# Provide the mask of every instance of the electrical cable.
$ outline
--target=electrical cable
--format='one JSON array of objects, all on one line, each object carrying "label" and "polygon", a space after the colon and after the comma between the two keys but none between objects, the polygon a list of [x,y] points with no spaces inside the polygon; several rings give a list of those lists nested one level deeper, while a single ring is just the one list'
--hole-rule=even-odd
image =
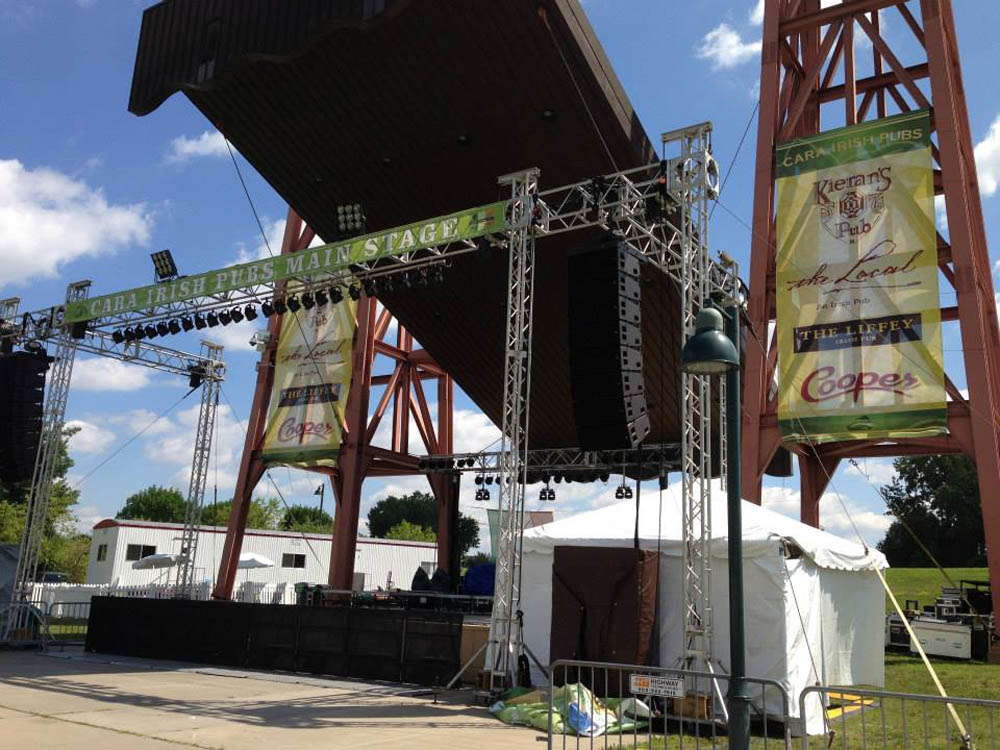
[{"label": "electrical cable", "polygon": [[[759,108],[759,97],[755,103],[747,122],[739,142],[737,148],[724,176],[719,189],[718,194],[720,197],[724,190],[737,161],[746,138]],[[720,203],[716,200],[709,212],[709,221],[714,214],[715,207]]]}]

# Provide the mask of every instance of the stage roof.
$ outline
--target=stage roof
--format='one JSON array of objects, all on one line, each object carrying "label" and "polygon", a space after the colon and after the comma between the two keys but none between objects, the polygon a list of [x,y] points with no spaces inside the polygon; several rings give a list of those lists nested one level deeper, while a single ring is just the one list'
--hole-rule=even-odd
[{"label": "stage roof", "polygon": [[[129,108],[140,116],[151,112],[176,91],[183,92],[326,241],[337,238],[335,206],[362,202],[372,231],[444,214],[504,197],[496,177],[530,167],[540,167],[543,190],[653,161],[658,158],[577,0],[231,0],[167,0],[144,11]],[[384,293],[380,298],[490,418],[499,423],[502,381],[506,259],[501,250],[491,257],[476,253],[455,258],[443,285]],[[538,240],[531,432],[531,447],[568,447],[577,444],[570,395],[566,313],[566,255],[569,248],[596,240],[594,233],[575,232]],[[678,391],[679,301],[662,274],[649,270],[644,291],[645,375],[653,431],[647,441],[679,442]]]}]

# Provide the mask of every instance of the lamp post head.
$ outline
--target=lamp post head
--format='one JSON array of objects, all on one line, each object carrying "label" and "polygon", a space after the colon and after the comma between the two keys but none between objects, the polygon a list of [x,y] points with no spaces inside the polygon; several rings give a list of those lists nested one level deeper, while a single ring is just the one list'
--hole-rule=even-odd
[{"label": "lamp post head", "polygon": [[721,313],[713,308],[702,308],[696,319],[696,333],[686,341],[682,351],[682,371],[688,374],[701,375],[720,375],[739,367],[740,362],[738,353],[734,344],[723,332],[723,319]]}]

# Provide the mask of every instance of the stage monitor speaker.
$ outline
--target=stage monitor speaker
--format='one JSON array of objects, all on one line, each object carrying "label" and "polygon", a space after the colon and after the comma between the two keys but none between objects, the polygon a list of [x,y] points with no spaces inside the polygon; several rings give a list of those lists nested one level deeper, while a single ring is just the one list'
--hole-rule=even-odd
[{"label": "stage monitor speaker", "polygon": [[42,425],[45,374],[52,359],[43,351],[34,352],[22,351],[0,355],[0,479],[9,483],[28,481],[32,476]]},{"label": "stage monitor speaker", "polygon": [[570,374],[573,405],[579,448],[586,450],[634,448],[649,434],[650,426],[644,390],[642,351],[641,290],[641,257],[618,237],[610,234],[597,244],[571,252],[568,257],[568,313]]}]

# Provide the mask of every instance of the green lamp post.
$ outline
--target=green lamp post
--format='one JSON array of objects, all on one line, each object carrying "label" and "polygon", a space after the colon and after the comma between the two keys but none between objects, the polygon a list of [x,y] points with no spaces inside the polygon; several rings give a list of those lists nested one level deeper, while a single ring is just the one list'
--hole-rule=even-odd
[{"label": "green lamp post", "polygon": [[704,308],[697,314],[695,334],[685,343],[682,353],[682,370],[688,374],[726,377],[727,471],[729,610],[730,628],[730,653],[731,669],[728,694],[730,747],[734,750],[748,750],[750,740],[750,697],[746,682],[746,647],[744,603],[740,469],[740,358],[734,342],[739,341],[739,309],[732,305],[726,317],[726,333],[723,332],[723,316],[718,309]]}]

